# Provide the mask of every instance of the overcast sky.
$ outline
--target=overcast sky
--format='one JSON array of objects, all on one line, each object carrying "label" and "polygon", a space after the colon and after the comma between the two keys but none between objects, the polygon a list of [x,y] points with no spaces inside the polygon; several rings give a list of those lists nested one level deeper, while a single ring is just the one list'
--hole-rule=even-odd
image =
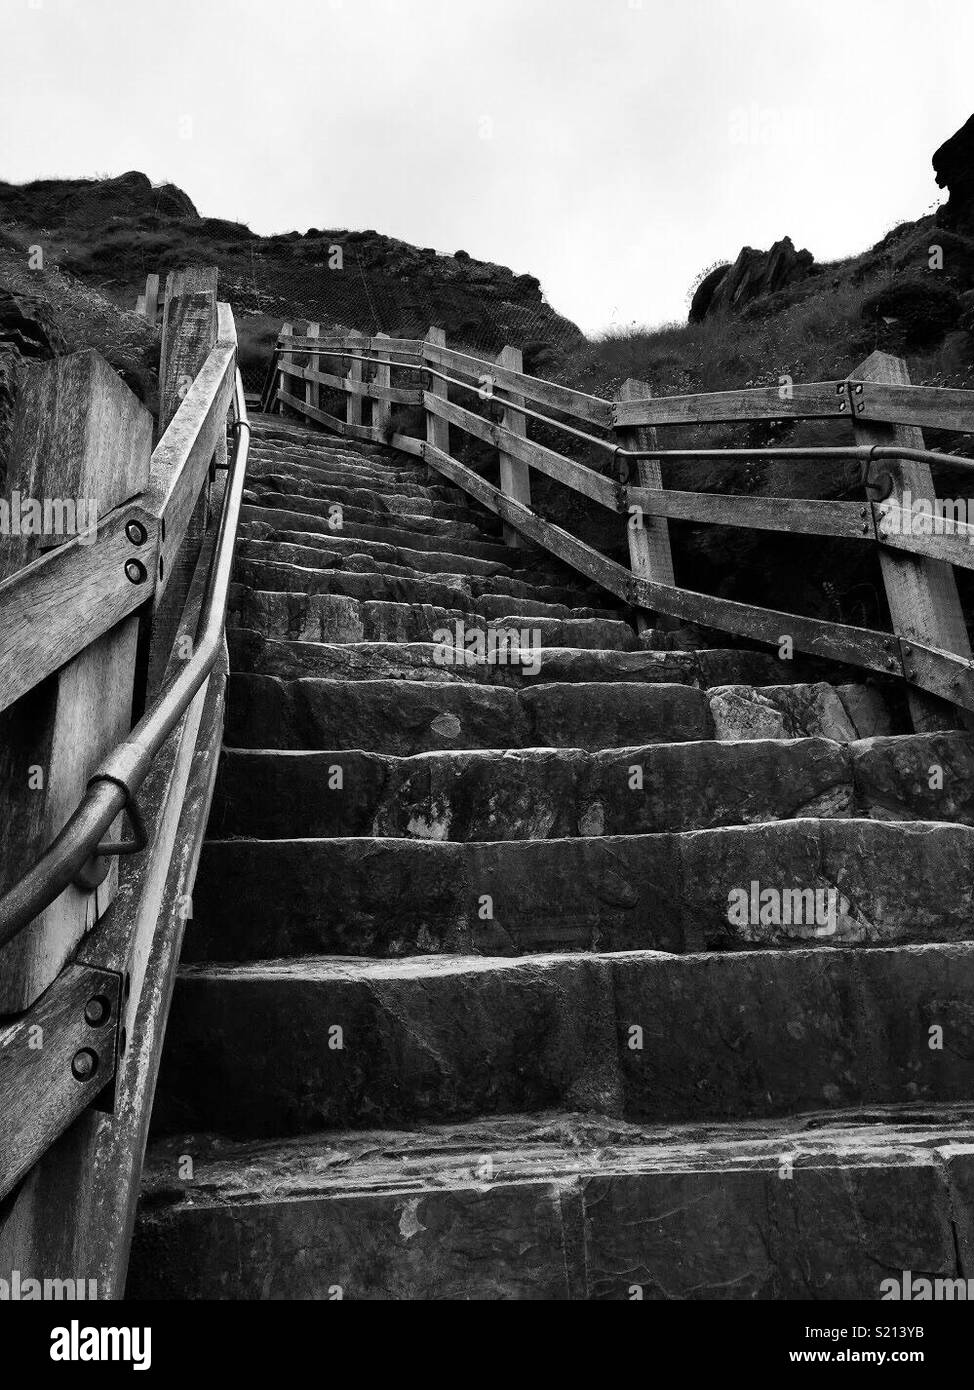
[{"label": "overcast sky", "polygon": [[898,221],[919,216],[941,198],[932,178],[930,155],[974,110],[974,0],[0,0],[0,178],[10,181],[141,171],[184,187],[203,214],[243,220],[260,233],[315,227],[370,228],[448,253],[458,249],[539,276],[549,302],[590,332],[632,322],[655,324],[685,317],[687,287],[702,267],[788,234],[822,261],[864,249]]}]

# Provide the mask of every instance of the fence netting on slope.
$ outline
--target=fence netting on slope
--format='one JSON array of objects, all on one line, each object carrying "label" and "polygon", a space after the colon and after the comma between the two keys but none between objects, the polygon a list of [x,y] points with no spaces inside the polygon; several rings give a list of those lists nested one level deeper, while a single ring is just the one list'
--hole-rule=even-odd
[{"label": "fence netting on slope", "polygon": [[223,271],[220,289],[235,307],[240,337],[241,372],[248,392],[261,390],[281,323],[319,322],[322,328],[357,329],[367,334],[387,333],[392,336],[423,337],[431,324],[445,327],[451,345],[466,348],[482,356],[493,356],[507,343],[523,348],[526,365],[542,361],[545,352],[579,342],[579,329],[554,311],[537,292],[521,290],[514,299],[484,278],[484,272],[476,265],[469,278],[444,279],[433,265],[428,273],[394,273],[385,269],[366,268],[349,254],[340,269],[330,269],[327,261],[281,266],[260,253],[253,253],[249,273]]}]

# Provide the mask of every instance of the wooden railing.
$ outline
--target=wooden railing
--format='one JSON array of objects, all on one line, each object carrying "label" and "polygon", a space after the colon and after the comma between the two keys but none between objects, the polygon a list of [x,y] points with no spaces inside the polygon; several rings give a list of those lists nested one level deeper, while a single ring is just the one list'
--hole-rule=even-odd
[{"label": "wooden railing", "polygon": [[[165,1019],[220,747],[226,662],[221,609],[214,642],[211,561],[227,547],[226,528],[243,480],[226,484],[228,412],[242,410],[232,313],[216,299],[216,271],[170,273],[165,292],[158,423],[96,352],[84,352],[28,369],[18,398],[6,492],[51,508],[81,499],[98,504],[90,534],[6,535],[0,539],[0,765],[0,1099],[0,1277],[96,1279],[100,1297],[120,1296]],[[245,468],[246,444],[235,448],[235,468]],[[210,514],[221,511],[220,548]]]},{"label": "wooden railing", "polygon": [[[974,526],[945,515],[935,534],[897,524],[910,497],[935,502],[932,467],[974,468],[974,460],[925,450],[921,427],[974,432],[974,391],[911,386],[903,361],[875,351],[849,379],[654,399],[647,384],[629,380],[613,402],[523,373],[519,350],[507,346],[494,363],[447,347],[442,331],[433,327],[423,340],[322,332],[313,323],[300,335],[283,326],[262,398],[262,409],[289,413],[352,438],[384,443],[418,457],[502,518],[509,544],[526,536],[636,609],[642,623],[654,612],[778,647],[788,637],[794,649],[904,679],[916,729],[951,727],[974,711],[974,665],[952,566],[974,569]],[[737,602],[679,587],[675,583],[667,518],[728,526],[842,538],[876,550],[893,625],[888,633]],[[759,497],[680,491],[662,486],[661,464],[676,460],[858,460],[864,481],[862,501]],[[807,449],[666,449],[658,444],[657,430],[672,426],[800,419],[851,424],[854,443]],[[628,537],[629,569],[537,514],[531,507],[531,470],[542,473],[620,516]],[[606,456],[606,474],[528,438],[533,421],[581,438]],[[498,450],[499,486],[489,482],[450,453],[451,427]],[[389,412],[394,404],[423,406],[426,440],[394,428]],[[491,420],[451,398],[451,392],[477,396],[501,412]],[[344,392],[346,410],[338,414],[322,409],[322,390]]]}]

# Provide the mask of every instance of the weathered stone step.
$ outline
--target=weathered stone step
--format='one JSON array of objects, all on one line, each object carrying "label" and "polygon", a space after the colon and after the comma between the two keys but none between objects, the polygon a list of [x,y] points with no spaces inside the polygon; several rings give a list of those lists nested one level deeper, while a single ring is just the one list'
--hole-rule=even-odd
[{"label": "weathered stone step", "polygon": [[[271,839],[370,836],[466,842],[557,839],[686,831],[812,816],[944,821],[974,825],[974,736],[958,733],[871,740],[843,745],[820,737],[785,741],[663,743],[592,753],[576,749],[438,752],[402,758],[362,751],[266,751],[226,749],[223,755],[209,825],[209,837]],[[929,789],[928,767],[943,769],[943,791]]]},{"label": "weathered stone step", "polygon": [[256,499],[260,505],[283,507],[312,514],[327,515],[332,504],[337,503],[347,509],[355,509],[372,518],[387,516],[409,518],[410,522],[433,521],[466,523],[482,534],[499,535],[502,522],[491,514],[469,506],[394,493],[378,493],[368,489],[310,483],[273,474],[258,479],[250,478],[244,494],[246,500]]},{"label": "weathered stone step", "polygon": [[282,472],[297,478],[335,485],[356,486],[380,494],[417,489],[417,496],[425,495],[459,503],[468,499],[462,490],[441,480],[439,475],[430,475],[426,469],[408,467],[392,469],[354,460],[344,460],[320,456],[306,456],[285,452],[262,453],[255,449],[252,460],[248,460],[248,478],[257,481],[265,474]]},{"label": "weathered stone step", "polygon": [[967,825],[851,819],[795,818],[685,832],[471,843],[377,837],[208,841],[204,849],[195,892],[200,933],[189,933],[185,958],[230,960],[312,953],[379,957],[443,952],[489,956],[564,950],[726,951],[802,944],[869,945],[974,939],[974,831]]},{"label": "weathered stone step", "polygon": [[643,1125],[578,1113],[502,1116],[408,1131],[370,1130],[241,1143],[195,1133],[157,1142],[148,1152],[126,1293],[129,1299],[558,1300],[881,1299],[886,1279],[963,1279],[974,1261],[971,1225],[956,1214],[969,1211],[974,1183],[974,1119],[969,1106],[901,1107],[706,1127]]},{"label": "weathered stone step", "polygon": [[417,605],[433,604],[447,608],[459,605],[492,617],[504,617],[514,611],[531,615],[566,618],[617,618],[620,610],[594,604],[591,592],[558,585],[537,585],[495,576],[427,575],[419,577],[407,571],[389,573],[390,567],[364,566],[359,570],[342,569],[336,555],[336,568],[310,567],[318,554],[288,546],[288,554],[299,556],[294,563],[279,555],[279,549],[263,542],[238,542],[234,572],[236,580],[255,589],[307,594],[341,594],[363,602],[374,600]]},{"label": "weathered stone step", "polygon": [[[748,706],[724,702],[720,682],[730,674],[740,677],[747,652],[703,652],[681,667],[669,667],[669,681],[661,684],[616,682],[534,685],[519,689],[466,682],[358,681],[306,678],[289,681],[266,675],[231,673],[225,742],[230,746],[247,748],[362,749],[403,756],[446,749],[579,748],[591,751],[711,738],[768,737],[766,728],[750,733]],[[766,727],[776,722],[784,728],[775,737],[819,735],[846,740],[873,734],[873,702],[859,699],[856,687],[767,687],[753,692]],[[750,667],[755,679],[761,679],[761,656]]]},{"label": "weathered stone step", "polygon": [[348,530],[349,526],[368,527],[375,531],[391,532],[448,538],[454,541],[500,545],[496,535],[489,535],[467,515],[456,518],[436,517],[423,513],[378,506],[365,495],[360,506],[334,497],[316,499],[250,488],[244,494],[244,501],[248,507],[271,513],[287,518],[287,524],[304,528],[309,519],[324,523],[329,533],[362,535],[366,532]]},{"label": "weathered stone step", "polygon": [[[409,680],[419,683],[472,683],[521,687],[544,683],[700,683],[703,670],[717,678],[707,685],[737,683],[745,676],[757,683],[782,676],[782,665],[766,654],[741,649],[692,651],[645,648],[638,650],[547,648],[536,646],[532,625],[512,638],[512,629],[496,629],[491,648],[486,625],[464,632],[464,644],[458,649],[455,630],[436,642],[339,644],[302,641],[279,641],[252,630],[234,629],[229,634],[233,668],[290,680],[306,676],[348,680]],[[734,718],[736,697],[728,697],[727,720]]]},{"label": "weathered stone step", "polygon": [[358,600],[337,594],[256,591],[235,583],[231,588],[229,603],[230,626],[251,629],[273,639],[332,643],[391,642],[429,642],[446,628],[455,634],[459,623],[462,633],[473,630],[530,629],[545,646],[569,646],[589,649],[614,648],[622,650],[640,649],[641,643],[629,623],[608,619],[540,617],[536,614],[514,612],[503,618],[489,618],[479,613],[424,604]]},{"label": "weathered stone step", "polygon": [[323,443],[309,449],[292,442],[255,438],[252,444],[251,455],[255,461],[261,462],[273,459],[287,460],[302,466],[330,466],[356,469],[369,472],[380,478],[426,476],[429,470],[421,461],[399,454],[385,456],[372,452],[354,453],[343,447],[337,448]]},{"label": "weathered stone step", "polygon": [[303,461],[291,457],[257,456],[248,461],[248,482],[252,484],[266,477],[284,477],[297,492],[311,485],[330,488],[342,486],[370,492],[376,496],[400,496],[461,506],[471,506],[470,499],[457,487],[433,480],[424,472],[408,472],[401,478],[380,476],[371,470],[334,463]]},{"label": "weathered stone step", "polygon": [[376,543],[427,552],[450,553],[492,561],[507,568],[522,568],[525,560],[540,561],[543,552],[534,552],[529,557],[484,537],[476,528],[462,523],[440,522],[433,531],[398,524],[398,519],[386,516],[359,521],[352,514],[353,508],[344,513],[340,527],[331,526],[328,516],[249,504],[242,508],[242,522],[248,526],[266,526],[273,532],[309,534],[326,537],[326,545],[341,539]]},{"label": "weathered stone step", "polygon": [[[447,540],[440,549],[418,548],[425,537],[411,536],[399,543],[327,531],[292,530],[252,515],[260,509],[245,507],[243,513],[239,533],[241,542],[259,540],[271,544],[277,553],[283,555],[290,546],[321,553],[323,563],[345,562],[347,556],[365,555],[380,563],[393,564],[414,575],[447,573],[508,576],[512,578],[525,572],[515,564],[508,563],[512,553],[506,550],[501,558],[483,558],[474,552],[473,543],[462,542],[452,551]],[[491,552],[502,548],[478,544],[475,550]],[[536,562],[543,560],[541,555],[529,557]],[[265,511],[262,515],[273,517],[273,512]]]},{"label": "weathered stone step", "polygon": [[318,1130],[411,1126],[557,1108],[616,1115],[638,1123],[715,1122],[876,1105],[968,1102],[974,1086],[974,945],[958,944],[861,950],[816,949],[673,956],[649,951],[603,956],[565,955],[504,960],[469,957],[366,961],[313,958],[248,965],[183,967],[177,980],[154,1113],[156,1133],[215,1132],[238,1137],[281,1136]]}]

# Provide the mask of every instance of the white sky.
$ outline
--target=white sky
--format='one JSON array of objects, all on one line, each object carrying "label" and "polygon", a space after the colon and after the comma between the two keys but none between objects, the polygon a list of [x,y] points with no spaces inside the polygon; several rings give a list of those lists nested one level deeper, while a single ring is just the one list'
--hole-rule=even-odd
[{"label": "white sky", "polygon": [[917,217],[938,201],[930,155],[974,111],[974,3],[970,0],[79,0],[0,0],[0,177],[9,181],[141,171],[184,187],[203,214],[244,220],[260,233],[317,227],[371,228],[449,253],[458,248],[539,276],[549,301],[591,333],[615,323],[657,323],[686,317],[686,287],[703,266],[787,234],[822,260],[862,250],[900,220]]}]

